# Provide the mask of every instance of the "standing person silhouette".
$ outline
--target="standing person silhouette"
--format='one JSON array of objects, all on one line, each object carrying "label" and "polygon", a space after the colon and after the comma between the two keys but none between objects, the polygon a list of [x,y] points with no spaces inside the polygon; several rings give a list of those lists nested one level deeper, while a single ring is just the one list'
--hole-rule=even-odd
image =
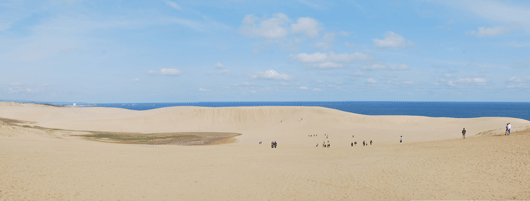
[{"label": "standing person silhouette", "polygon": [[400,145],[402,142],[402,136],[400,136]]},{"label": "standing person silhouette", "polygon": [[466,131],[464,127],[462,131],[463,139],[465,139],[465,137]]},{"label": "standing person silhouette", "polygon": [[507,126],[508,135],[512,134],[511,133],[511,125],[509,122]]}]

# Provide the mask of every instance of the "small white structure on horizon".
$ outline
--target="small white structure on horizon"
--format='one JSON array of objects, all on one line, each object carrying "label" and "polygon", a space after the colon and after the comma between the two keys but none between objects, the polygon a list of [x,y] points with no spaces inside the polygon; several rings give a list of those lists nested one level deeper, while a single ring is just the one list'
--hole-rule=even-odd
[{"label": "small white structure on horizon", "polygon": [[73,106],[76,107],[76,103],[73,103]]}]

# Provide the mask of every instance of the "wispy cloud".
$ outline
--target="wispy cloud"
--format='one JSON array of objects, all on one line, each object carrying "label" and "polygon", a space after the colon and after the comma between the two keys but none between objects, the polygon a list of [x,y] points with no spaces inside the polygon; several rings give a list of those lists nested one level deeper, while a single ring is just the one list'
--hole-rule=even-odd
[{"label": "wispy cloud", "polygon": [[320,68],[341,68],[350,63],[363,61],[367,61],[373,58],[369,55],[357,52],[355,53],[349,53],[335,54],[334,52],[324,53],[317,52],[312,54],[302,53],[294,55],[291,55],[291,58],[305,65],[309,65],[313,67]]},{"label": "wispy cloud", "polygon": [[293,78],[293,77],[286,74],[281,74],[272,69],[271,69],[264,72],[258,72],[252,75],[249,76],[252,78],[258,78],[267,79],[284,80],[292,80]]},{"label": "wispy cloud", "polygon": [[490,37],[502,35],[511,31],[511,28],[506,26],[496,26],[494,27],[488,27],[490,28],[484,27],[478,27],[478,30],[476,31],[470,31],[466,32],[467,34],[476,36],[481,37]]},{"label": "wispy cloud", "polygon": [[169,75],[174,76],[179,75],[183,72],[178,69],[164,68],[157,71],[152,70],[148,71],[149,74],[158,75],[158,74],[163,75]]},{"label": "wispy cloud", "polygon": [[182,10],[182,8],[176,3],[172,1],[168,0],[164,0],[165,3],[169,6],[173,8],[178,10]]}]

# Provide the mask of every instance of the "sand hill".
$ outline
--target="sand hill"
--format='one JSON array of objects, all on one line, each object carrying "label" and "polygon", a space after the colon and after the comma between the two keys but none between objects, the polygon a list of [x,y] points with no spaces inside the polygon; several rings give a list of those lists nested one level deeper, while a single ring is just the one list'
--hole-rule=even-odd
[{"label": "sand hill", "polygon": [[[454,199],[530,199],[530,163],[529,134],[525,130],[530,127],[530,121],[511,118],[472,118],[468,119],[403,116],[369,116],[349,113],[321,107],[248,107],[226,108],[176,107],[142,111],[108,108],[74,108],[0,102],[0,118],[33,122],[28,127],[0,125],[0,200],[147,200],[321,200],[367,200]],[[34,129],[30,126],[74,130],[154,133],[159,132],[241,132],[235,143],[209,146],[160,146],[113,144],[89,141],[65,135],[59,131]],[[352,141],[374,140],[374,145],[366,147],[349,147]],[[504,126],[508,121],[513,125],[512,136],[504,136]],[[330,140],[331,148],[314,147],[318,143]],[[462,141],[460,131],[464,126],[468,132],[468,139]],[[271,149],[269,145],[274,139],[279,145],[277,149]],[[401,134],[405,144],[398,144]],[[318,137],[307,137],[316,133]]]}]

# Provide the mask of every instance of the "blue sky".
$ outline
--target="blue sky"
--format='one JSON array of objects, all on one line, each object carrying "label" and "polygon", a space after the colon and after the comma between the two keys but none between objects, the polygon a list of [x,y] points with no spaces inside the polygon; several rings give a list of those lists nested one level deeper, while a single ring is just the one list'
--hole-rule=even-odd
[{"label": "blue sky", "polygon": [[166,0],[140,1],[106,0],[98,1],[68,0],[18,1],[4,0],[0,2],[0,100],[56,101],[101,103],[122,102],[252,101],[529,101],[530,94],[530,2],[522,1],[344,1],[300,0],[296,1],[188,1]]}]

